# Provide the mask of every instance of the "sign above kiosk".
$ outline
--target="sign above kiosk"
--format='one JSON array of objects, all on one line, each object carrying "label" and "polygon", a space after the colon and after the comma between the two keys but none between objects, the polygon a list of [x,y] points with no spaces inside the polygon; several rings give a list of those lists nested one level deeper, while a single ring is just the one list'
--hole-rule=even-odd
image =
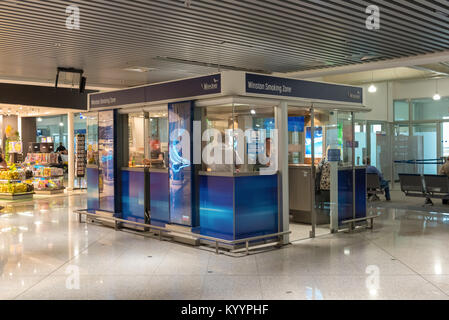
[{"label": "sign above kiosk", "polygon": [[89,110],[135,107],[146,104],[156,104],[203,99],[221,96],[246,96],[261,97],[269,99],[306,100],[329,103],[359,105],[363,104],[363,88],[343,85],[325,83],[278,77],[235,71],[224,71],[220,73],[198,77],[152,84],[119,90],[89,94]]},{"label": "sign above kiosk", "polygon": [[164,101],[176,99],[183,99],[213,94],[221,93],[221,74],[216,74],[201,77],[165,82],[126,89],[94,94],[90,95],[90,110],[108,107],[115,107],[140,103]]},{"label": "sign above kiosk", "polygon": [[362,97],[363,88],[356,87],[333,84],[301,80],[297,79],[283,78],[256,74],[246,73],[246,77],[245,81],[246,85],[246,93],[256,94],[271,95],[287,97],[305,98],[305,99],[337,101],[341,102],[358,103],[362,103],[363,95]]}]

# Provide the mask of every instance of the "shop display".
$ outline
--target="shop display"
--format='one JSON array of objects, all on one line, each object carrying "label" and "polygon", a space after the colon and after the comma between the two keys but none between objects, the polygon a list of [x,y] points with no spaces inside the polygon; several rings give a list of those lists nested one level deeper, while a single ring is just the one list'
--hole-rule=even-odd
[{"label": "shop display", "polygon": [[25,161],[26,163],[47,164],[58,164],[58,154],[54,153],[28,153],[26,158]]},{"label": "shop display", "polygon": [[85,176],[86,162],[86,149],[85,145],[86,143],[85,139],[86,139],[84,134],[77,134],[76,137],[76,160],[75,167],[76,167],[75,171],[76,177],[80,178]]},{"label": "shop display", "polygon": [[58,193],[63,192],[64,188],[64,176],[63,169],[53,167],[37,166],[32,167],[33,171],[33,177],[34,175],[33,183],[34,189],[37,194],[44,193]]},{"label": "shop display", "polygon": [[0,170],[0,199],[6,200],[11,200],[13,199],[32,196],[34,189],[34,187],[30,178],[30,171],[19,169],[13,164],[8,170]]}]

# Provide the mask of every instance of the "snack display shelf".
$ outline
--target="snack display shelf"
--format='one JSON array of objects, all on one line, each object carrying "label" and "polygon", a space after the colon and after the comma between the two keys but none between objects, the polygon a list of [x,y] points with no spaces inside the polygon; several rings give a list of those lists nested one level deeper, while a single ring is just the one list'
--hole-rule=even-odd
[{"label": "snack display shelf", "polygon": [[48,189],[35,189],[34,193],[38,195],[50,195],[64,193],[65,187],[60,187],[62,188]]},{"label": "snack display shelf", "polygon": [[50,195],[54,194],[63,193],[65,188],[64,185],[64,175],[55,174],[55,175],[42,176],[38,175],[34,177],[34,182],[33,182],[35,193],[39,195]]},{"label": "snack display shelf", "polygon": [[64,177],[64,175],[58,175],[54,176],[34,176],[34,178],[43,178],[48,179],[57,178]]},{"label": "snack display shelf", "polygon": [[32,199],[35,192],[33,191],[29,192],[19,193],[0,193],[0,200],[15,200],[19,199],[23,200],[28,199]]}]

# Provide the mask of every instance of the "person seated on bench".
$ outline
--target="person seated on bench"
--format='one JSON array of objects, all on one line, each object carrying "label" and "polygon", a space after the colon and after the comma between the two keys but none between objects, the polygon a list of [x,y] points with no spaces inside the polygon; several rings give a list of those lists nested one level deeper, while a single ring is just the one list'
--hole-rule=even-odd
[{"label": "person seated on bench", "polygon": [[[439,171],[440,176],[441,175],[445,175],[449,177],[449,157],[447,157],[445,162],[441,167]],[[445,204],[449,204],[449,200],[447,199],[442,199],[442,203]]]},{"label": "person seated on bench", "polygon": [[379,177],[380,181],[380,185],[383,190],[384,190],[386,199],[388,201],[392,200],[391,199],[390,195],[389,182],[383,179],[383,175],[382,174],[376,167],[372,166],[371,167],[371,162],[369,156],[366,160],[366,165],[367,165],[366,169],[366,173],[376,173]]}]

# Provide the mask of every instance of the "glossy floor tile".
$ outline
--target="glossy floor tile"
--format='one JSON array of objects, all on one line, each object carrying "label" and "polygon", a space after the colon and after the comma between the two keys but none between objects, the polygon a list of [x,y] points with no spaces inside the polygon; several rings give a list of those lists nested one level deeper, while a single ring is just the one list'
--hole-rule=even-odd
[{"label": "glossy floor tile", "polygon": [[296,241],[283,248],[237,258],[221,254],[217,255],[212,251],[145,237],[128,232],[117,232],[111,228],[93,224],[79,224],[73,210],[86,207],[85,194],[67,196],[39,199],[23,203],[8,203],[0,216],[0,299],[267,299],[302,299],[306,300],[337,299],[449,299],[449,216],[440,205],[437,210],[420,207],[418,202],[413,210],[392,207],[391,203],[370,203],[370,212],[380,214],[373,231],[363,231],[351,233],[324,234],[318,238]]}]

